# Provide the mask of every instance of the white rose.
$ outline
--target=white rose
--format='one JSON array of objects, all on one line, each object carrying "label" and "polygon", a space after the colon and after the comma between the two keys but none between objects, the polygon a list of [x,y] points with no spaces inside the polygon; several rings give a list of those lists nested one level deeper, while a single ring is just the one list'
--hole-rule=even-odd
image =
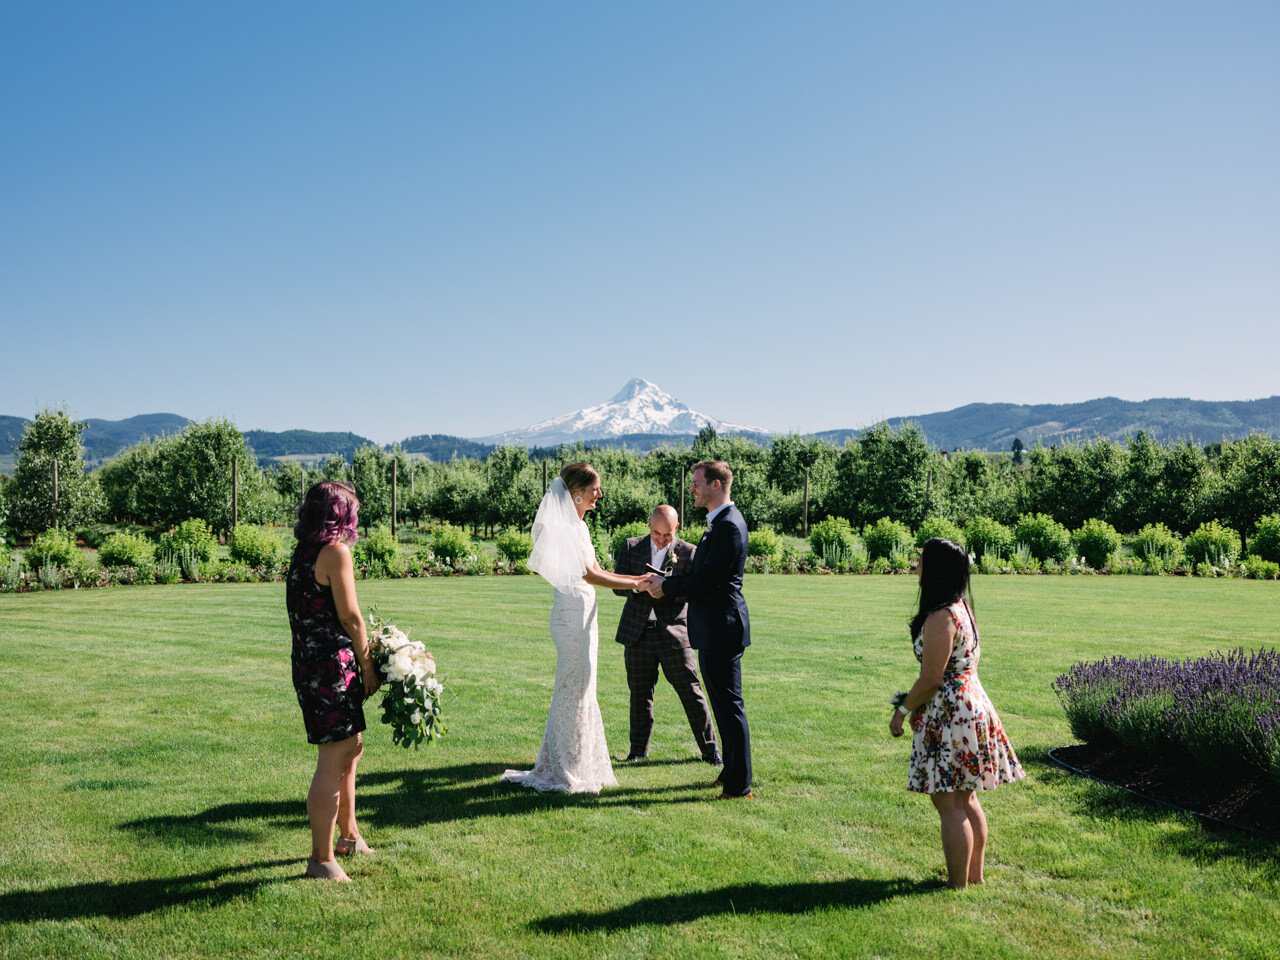
[{"label": "white rose", "polygon": [[417,725],[421,723],[423,718],[421,712],[415,710],[411,716],[410,721],[413,725]]}]

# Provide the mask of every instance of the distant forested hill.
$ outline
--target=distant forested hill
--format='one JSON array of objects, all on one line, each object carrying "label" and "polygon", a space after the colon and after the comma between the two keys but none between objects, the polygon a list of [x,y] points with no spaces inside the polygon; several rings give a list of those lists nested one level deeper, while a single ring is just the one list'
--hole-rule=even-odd
[{"label": "distant forested hill", "polygon": [[189,422],[187,418],[171,413],[140,415],[122,420],[87,419],[88,427],[81,436],[85,449],[85,461],[91,464],[110,459],[122,450],[148,438],[180,433]]},{"label": "distant forested hill", "polygon": [[448,461],[454,457],[480,459],[486,457],[494,449],[493,445],[449,435],[437,434],[415,435],[400,442],[405,452],[425,454],[429,460],[439,462]]},{"label": "distant forested hill", "polygon": [[[919,425],[931,444],[943,449],[1008,450],[1015,436],[1030,448],[1039,438],[1046,446],[1072,439],[1087,440],[1096,435],[1119,440],[1143,430],[1154,440],[1167,443],[1186,439],[1198,444],[1245,437],[1256,432],[1280,437],[1280,395],[1258,400],[1219,402],[1174,398],[1128,401],[1107,397],[1079,403],[1055,405],[971,404],[945,412],[889,420],[895,426],[910,421]],[[846,431],[830,431],[822,436],[850,433]]]},{"label": "distant forested hill", "polygon": [[250,430],[244,432],[245,439],[259,459],[263,460],[293,455],[309,455],[320,456],[337,453],[350,460],[358,448],[373,444],[368,438],[349,432],[320,432],[304,430],[291,430],[280,432]]}]

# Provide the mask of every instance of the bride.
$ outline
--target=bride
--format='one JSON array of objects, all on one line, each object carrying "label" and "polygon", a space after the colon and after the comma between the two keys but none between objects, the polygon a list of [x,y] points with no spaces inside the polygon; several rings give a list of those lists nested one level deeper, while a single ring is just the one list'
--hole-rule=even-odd
[{"label": "bride", "polygon": [[557,650],[554,690],[545,731],[534,768],[529,771],[506,770],[501,779],[543,791],[598,793],[602,787],[616,786],[596,696],[597,646],[597,606],[593,585],[619,589],[637,589],[643,578],[611,574],[599,568],[584,517],[602,496],[599,474],[587,463],[568,463],[550,486],[537,511],[532,530],[534,545],[527,565],[555,588],[549,628]]}]

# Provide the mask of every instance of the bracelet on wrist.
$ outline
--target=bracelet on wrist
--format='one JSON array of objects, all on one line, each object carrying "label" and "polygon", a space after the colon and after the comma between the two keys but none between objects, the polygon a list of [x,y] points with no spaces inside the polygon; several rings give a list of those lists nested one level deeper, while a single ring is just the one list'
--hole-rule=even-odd
[{"label": "bracelet on wrist", "polygon": [[896,708],[898,712],[904,716],[909,716],[912,711],[903,704],[899,704]]}]

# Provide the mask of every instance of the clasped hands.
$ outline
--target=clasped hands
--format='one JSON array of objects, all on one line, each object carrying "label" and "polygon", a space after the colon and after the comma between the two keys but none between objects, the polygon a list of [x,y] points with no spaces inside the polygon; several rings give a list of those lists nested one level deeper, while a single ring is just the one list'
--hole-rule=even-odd
[{"label": "clasped hands", "polygon": [[655,600],[664,597],[663,588],[666,579],[654,573],[648,573],[641,577],[635,589],[639,591],[648,592]]}]

